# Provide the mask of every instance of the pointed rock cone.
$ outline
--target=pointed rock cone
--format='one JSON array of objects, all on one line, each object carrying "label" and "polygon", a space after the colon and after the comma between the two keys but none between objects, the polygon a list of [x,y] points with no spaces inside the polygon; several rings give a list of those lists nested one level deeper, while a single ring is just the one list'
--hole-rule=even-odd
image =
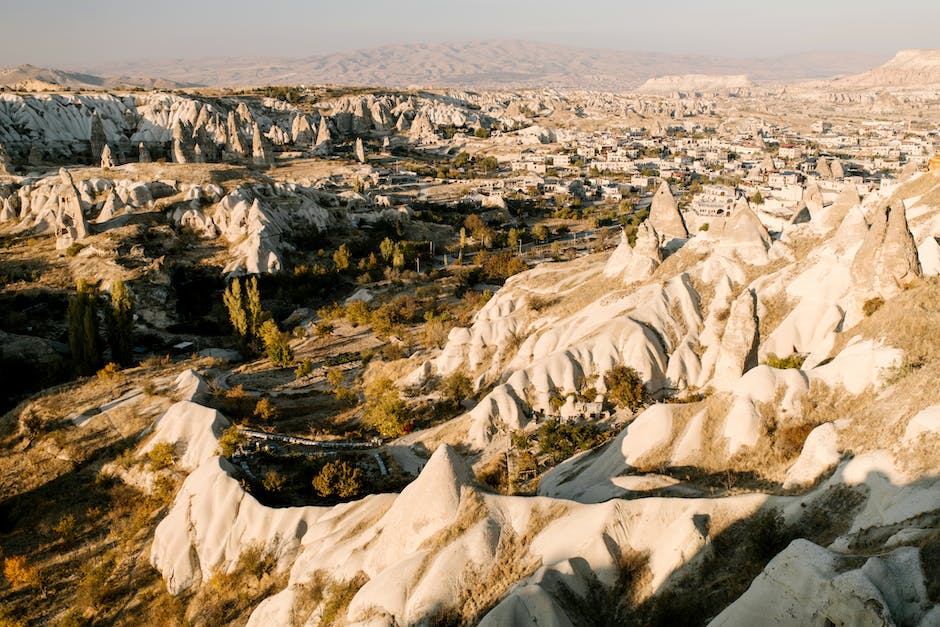
[{"label": "pointed rock cone", "polygon": [[877,295],[887,299],[897,294],[921,273],[915,242],[906,222],[906,213],[903,203],[899,201],[893,205],[875,208],[871,226],[853,260],[851,268],[854,287],[862,295]]},{"label": "pointed rock cone", "polygon": [[720,233],[720,243],[722,247],[731,248],[742,260],[752,263],[763,263],[766,259],[766,252],[772,242],[767,230],[753,211],[745,197],[741,196],[733,208],[731,216],[724,225]]},{"label": "pointed rock cone", "polygon": [[810,212],[811,215],[816,215],[823,206],[823,199],[821,191],[816,183],[815,179],[811,178],[806,183],[803,193],[802,200]]},{"label": "pointed rock cone", "polygon": [[660,237],[647,219],[638,228],[634,247],[630,246],[626,233],[622,232],[620,243],[611,255],[604,269],[604,275],[608,277],[620,277],[627,283],[644,280],[650,277],[662,261],[661,252],[659,247]]},{"label": "pointed rock cone", "polygon": [[107,144],[105,144],[100,155],[100,165],[101,169],[110,169],[114,167],[114,163],[112,157],[112,152],[110,146]]},{"label": "pointed rock cone", "polygon": [[839,226],[848,214],[850,209],[861,204],[861,199],[859,196],[855,185],[851,183],[847,183],[833,204],[824,209],[819,219],[820,226],[827,232]]},{"label": "pointed rock cone", "polygon": [[653,198],[649,216],[649,221],[654,229],[667,240],[675,238],[686,239],[689,234],[676,202],[667,182],[663,181]]},{"label": "pointed rock cone", "polygon": [[355,155],[357,159],[360,163],[366,163],[366,157],[363,143],[361,138],[357,138],[355,144]]}]

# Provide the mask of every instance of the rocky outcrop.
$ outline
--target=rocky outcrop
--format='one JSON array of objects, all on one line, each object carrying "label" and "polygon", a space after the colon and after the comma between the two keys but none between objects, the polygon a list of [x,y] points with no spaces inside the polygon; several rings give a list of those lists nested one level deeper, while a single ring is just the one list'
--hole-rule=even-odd
[{"label": "rocky outcrop", "polygon": [[270,161],[270,156],[261,133],[260,128],[256,122],[252,127],[252,160],[255,165],[262,166],[268,165]]},{"label": "rocky outcrop", "polygon": [[[771,625],[923,625],[931,605],[927,593],[919,549],[906,546],[885,554],[869,557],[859,566],[861,556],[839,554],[800,538],[793,542],[770,562],[742,596],[723,611],[710,623],[710,627],[721,627],[752,624]],[[935,610],[927,624],[933,624],[938,615]]]},{"label": "rocky outcrop", "polygon": [[320,155],[329,155],[332,151],[332,134],[327,120],[325,116],[321,116],[320,122],[316,138],[315,152]]},{"label": "rocky outcrop", "polygon": [[94,159],[101,156],[105,146],[107,145],[107,138],[102,121],[97,111],[93,111],[91,118],[91,126],[89,139],[92,158]]},{"label": "rocky outcrop", "polygon": [[114,163],[110,146],[106,143],[100,155],[100,165],[101,169],[110,169],[114,167]]},{"label": "rocky outcrop", "polygon": [[827,232],[841,224],[847,215],[850,209],[861,205],[861,199],[854,184],[847,182],[834,203],[819,213],[817,221],[822,229]]},{"label": "rocky outcrop", "polygon": [[746,198],[742,196],[737,201],[731,214],[718,233],[719,249],[723,251],[726,255],[736,257],[750,264],[761,265],[768,261],[767,252],[771,243],[771,238],[766,228],[751,208]]},{"label": "rocky outcrop", "polygon": [[648,219],[655,231],[667,241],[677,238],[682,239],[688,238],[688,230],[667,182],[663,181],[653,198]]},{"label": "rocky outcrop", "polygon": [[366,163],[366,157],[363,143],[361,138],[357,137],[355,144],[354,151],[357,161],[361,163]]},{"label": "rocky outcrop", "polygon": [[55,223],[56,241],[56,249],[68,248],[72,243],[83,241],[88,236],[88,227],[84,217],[81,199],[71,175],[65,168],[59,169],[60,184],[58,194],[58,204]]},{"label": "rocky outcrop", "polygon": [[644,280],[650,277],[662,261],[660,249],[660,237],[647,219],[637,229],[635,244],[632,248],[625,233],[622,233],[620,243],[611,255],[604,269],[604,275],[608,277],[621,277],[626,284]]},{"label": "rocky outcrop", "polygon": [[916,245],[907,224],[906,211],[902,201],[889,206],[885,205],[876,208],[872,217],[872,223],[864,239],[853,260],[851,268],[854,286],[860,295],[877,295],[887,299],[893,296],[921,274]]},{"label": "rocky outcrop", "polygon": [[758,365],[757,352],[759,341],[758,324],[755,293],[746,289],[732,303],[722,337],[712,382],[717,390],[730,390],[744,373]]}]

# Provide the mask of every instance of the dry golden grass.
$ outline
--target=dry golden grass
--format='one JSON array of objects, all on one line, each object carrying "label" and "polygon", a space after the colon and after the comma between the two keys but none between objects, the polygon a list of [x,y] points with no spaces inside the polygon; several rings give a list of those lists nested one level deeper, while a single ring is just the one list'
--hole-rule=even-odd
[{"label": "dry golden grass", "polygon": [[792,310],[793,308],[790,303],[785,290],[781,290],[769,296],[763,297],[761,293],[758,293],[759,306],[758,310],[760,313],[758,324],[759,328],[759,336],[761,340],[765,340],[779,325]]},{"label": "dry golden grass", "polygon": [[470,625],[476,623],[484,614],[501,600],[512,586],[530,576],[541,564],[541,560],[530,553],[529,548],[532,541],[549,523],[563,515],[568,510],[564,504],[557,503],[547,508],[533,508],[525,533],[518,534],[508,525],[502,528],[494,558],[486,564],[468,564],[462,575],[462,588],[457,606],[446,617],[448,624]]}]

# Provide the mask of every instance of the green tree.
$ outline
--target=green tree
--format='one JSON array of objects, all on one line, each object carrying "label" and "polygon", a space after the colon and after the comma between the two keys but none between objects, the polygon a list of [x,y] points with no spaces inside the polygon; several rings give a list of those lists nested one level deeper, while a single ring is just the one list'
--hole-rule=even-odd
[{"label": "green tree", "polygon": [[544,242],[549,236],[549,230],[547,226],[543,224],[537,224],[532,230],[532,234],[533,238],[540,242]]},{"label": "green tree", "polygon": [[98,329],[97,297],[94,288],[81,279],[77,284],[77,292],[69,300],[67,312],[69,335],[69,343],[76,373],[80,375],[89,375],[95,373],[102,361],[102,354],[101,341]]},{"label": "green tree", "polygon": [[604,381],[608,391],[607,398],[617,406],[635,411],[641,407],[646,400],[647,393],[640,374],[632,367],[618,364],[604,375]]},{"label": "green tree", "polygon": [[386,263],[390,263],[395,252],[396,248],[395,244],[390,238],[386,237],[380,244],[380,252],[382,256]]},{"label": "green tree", "polygon": [[393,382],[387,378],[380,378],[367,385],[365,389],[366,401],[364,416],[367,423],[378,430],[383,437],[394,437],[403,433],[411,418],[410,413]]},{"label": "green tree", "polygon": [[224,291],[223,298],[236,339],[243,353],[247,352],[248,347],[249,335],[248,315],[243,303],[243,295],[240,279],[234,278]]},{"label": "green tree", "polygon": [[470,160],[470,155],[466,152],[460,152],[456,157],[454,163],[455,167],[459,168],[465,166]]},{"label": "green tree", "polygon": [[333,253],[332,258],[337,270],[340,271],[345,271],[351,266],[351,255],[348,246],[344,243]]},{"label": "green tree", "polygon": [[312,485],[319,495],[323,497],[337,496],[341,498],[347,498],[358,495],[362,488],[362,473],[359,469],[345,461],[338,460],[326,464],[312,481]]},{"label": "green tree", "polygon": [[220,454],[225,457],[231,457],[241,446],[247,442],[247,436],[239,429],[233,425],[226,429],[222,434],[219,440]]},{"label": "green tree", "polygon": [[488,156],[481,161],[481,167],[484,173],[489,173],[497,171],[499,166],[498,161],[494,156]]},{"label": "green tree", "polygon": [[274,320],[268,319],[262,324],[260,332],[260,338],[263,343],[266,355],[275,366],[284,367],[291,365],[294,359],[294,354],[292,349],[289,344],[287,334],[281,332]]},{"label": "green tree", "polygon": [[459,403],[473,395],[473,385],[469,377],[461,371],[456,371],[441,380],[441,391],[445,401],[454,408],[459,407]]},{"label": "green tree", "polygon": [[260,331],[263,321],[270,316],[262,309],[259,289],[256,277],[252,277],[245,282],[243,293],[242,282],[237,278],[233,279],[223,294],[223,300],[226,307],[239,349],[246,356],[257,350],[257,344],[260,338]]},{"label": "green tree", "polygon": [[111,350],[113,360],[123,366],[128,366],[132,364],[133,340],[133,324],[134,310],[129,291],[121,280],[117,280],[112,284],[110,303],[106,311],[106,323],[108,339]]}]

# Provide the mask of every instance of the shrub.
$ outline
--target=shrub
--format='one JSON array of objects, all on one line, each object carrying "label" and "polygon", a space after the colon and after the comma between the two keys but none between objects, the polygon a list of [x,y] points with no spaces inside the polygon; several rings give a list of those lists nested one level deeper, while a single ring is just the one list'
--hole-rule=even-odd
[{"label": "shrub", "polygon": [[69,542],[74,539],[76,521],[74,516],[71,514],[61,515],[54,527],[51,529],[62,541]]},{"label": "shrub", "polygon": [[342,498],[347,498],[357,495],[362,488],[362,474],[360,470],[345,461],[334,461],[326,464],[312,481],[312,485],[319,495],[323,497],[336,496]]},{"label": "shrub", "polygon": [[387,378],[380,378],[367,385],[365,390],[366,400],[364,415],[366,422],[378,431],[384,437],[394,437],[403,433],[411,418],[410,413],[393,382]]},{"label": "shrub", "polygon": [[640,374],[633,367],[618,364],[604,375],[604,381],[608,391],[607,398],[618,407],[625,408],[635,412],[641,407],[647,399],[647,393]]},{"label": "shrub", "polygon": [[235,426],[231,426],[225,430],[219,440],[220,452],[223,457],[232,457],[239,447],[247,441],[247,436]]},{"label": "shrub", "polygon": [[155,472],[172,467],[176,460],[176,452],[173,443],[167,442],[161,442],[154,445],[148,452],[148,461],[151,470]]},{"label": "shrub", "polygon": [[330,322],[325,320],[321,320],[316,324],[315,331],[317,337],[324,337],[332,334],[335,329],[334,325]]},{"label": "shrub", "polygon": [[442,380],[441,385],[441,389],[444,399],[453,405],[458,407],[459,403],[473,395],[473,385],[469,377],[462,372],[456,371]]},{"label": "shrub", "polygon": [[102,380],[107,380],[112,379],[117,376],[117,375],[121,369],[120,365],[114,362],[110,362],[104,366],[104,367],[97,371],[97,377]]},{"label": "shrub", "polygon": [[862,310],[864,315],[867,317],[869,317],[879,310],[884,304],[884,299],[880,297],[874,297],[874,298],[866,300],[863,304]]},{"label": "shrub", "polygon": [[268,358],[275,366],[284,367],[291,365],[294,359],[294,355],[288,341],[287,335],[281,332],[275,322],[269,319],[264,322],[260,330],[260,336],[264,345],[265,351]]},{"label": "shrub", "polygon": [[70,245],[66,248],[66,252],[67,256],[71,257],[75,257],[85,246],[79,242],[75,242]]},{"label": "shrub", "polygon": [[286,482],[286,479],[283,474],[273,470],[269,470],[264,476],[262,483],[265,490],[269,492],[280,492],[283,488]]},{"label": "shrub", "polygon": [[335,266],[338,271],[344,271],[350,268],[351,262],[351,255],[348,246],[344,243],[333,253],[332,258]]},{"label": "shrub", "polygon": [[767,354],[766,365],[767,365],[773,368],[782,369],[800,369],[805,361],[805,356],[799,353],[794,353],[785,357],[779,357],[773,353]]},{"label": "shrub", "polygon": [[267,398],[262,398],[256,403],[253,414],[256,418],[268,422],[275,420],[279,417],[279,413],[275,405]]},{"label": "shrub", "polygon": [[295,369],[295,375],[296,379],[301,379],[306,376],[312,373],[313,369],[313,364],[312,360],[308,359],[304,359],[299,363]]},{"label": "shrub", "polygon": [[4,576],[12,588],[29,587],[34,586],[40,583],[39,573],[37,569],[28,563],[26,556],[22,555],[8,557],[4,561]]}]

